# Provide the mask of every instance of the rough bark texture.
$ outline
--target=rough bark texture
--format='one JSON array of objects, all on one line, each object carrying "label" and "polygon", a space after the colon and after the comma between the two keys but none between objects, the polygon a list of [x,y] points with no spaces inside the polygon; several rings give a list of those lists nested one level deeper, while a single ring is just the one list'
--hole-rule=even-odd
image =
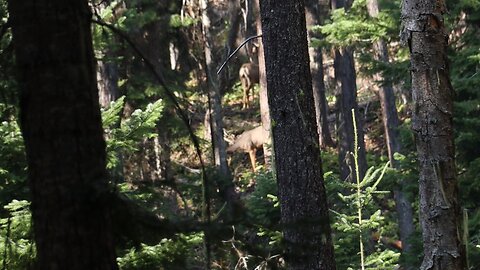
[{"label": "rough bark texture", "polygon": [[[367,167],[363,128],[363,122],[360,115],[356,98],[357,94],[355,65],[353,55],[353,51],[349,48],[337,48],[334,53],[334,62],[335,78],[337,85],[337,120],[338,146],[339,152],[340,174],[342,180],[350,181],[354,181],[356,176],[354,157],[353,158],[354,148],[354,143],[355,135],[352,116],[352,109],[354,109],[357,129],[358,147],[358,153],[359,175],[361,180],[365,174]],[[349,9],[351,5],[351,1],[334,1],[332,3],[332,9],[341,8]]]},{"label": "rough bark texture", "polygon": [[[399,124],[398,114],[396,108],[395,97],[392,84],[384,79],[383,75],[379,73],[374,75],[374,79],[378,82],[382,83],[379,90],[379,96],[382,112],[382,117],[384,128],[389,160],[392,168],[398,169],[398,163],[394,158],[394,153],[400,153],[401,147],[398,130]],[[401,242],[402,240],[402,253],[409,255],[413,247],[409,238],[414,231],[413,214],[413,210],[410,202],[407,196],[402,190],[402,186],[405,184],[403,180],[400,180],[394,190],[394,196],[398,218],[398,223]],[[385,63],[389,63],[388,50],[384,40],[378,40],[373,45],[375,59]],[[367,0],[367,9],[370,16],[374,18],[378,17],[379,9],[377,0]],[[411,266],[405,266],[409,269],[412,269]]]},{"label": "rough bark texture", "polygon": [[269,107],[272,119],[272,130],[274,146],[276,176],[281,207],[281,218],[286,248],[285,256],[289,269],[335,269],[333,250],[328,214],[328,209],[323,181],[317,131],[308,55],[304,2],[293,0],[265,0],[260,3],[267,78]]},{"label": "rough bark texture", "polygon": [[[259,95],[261,121],[266,133],[271,134],[271,122],[269,106],[268,101],[267,86],[267,82],[265,68],[264,48],[262,42],[258,42],[258,54],[259,76],[259,84],[260,88]],[[254,0],[254,14],[256,21],[257,35],[261,34],[262,32],[261,18],[259,8],[259,0]],[[264,144],[263,149],[265,163],[265,167],[268,168],[271,166],[272,153],[270,144]]]},{"label": "rough bark texture", "polygon": [[105,165],[106,157],[95,76],[96,76],[90,28],[90,11],[87,1],[36,0],[26,1],[12,0],[8,2],[18,69],[21,88],[20,119],[27,154],[29,174],[29,184],[32,196],[32,210],[37,256],[36,269],[62,270],[67,269],[117,269],[107,206],[108,189]]},{"label": "rough bark texture", "polygon": [[420,217],[423,234],[424,254],[421,270],[462,269],[466,269],[466,259],[465,248],[461,238],[462,233],[460,207],[458,200],[458,192],[456,175],[452,112],[454,91],[450,81],[447,54],[446,56],[447,38],[443,18],[446,9],[444,1],[412,0],[404,0],[402,8],[402,40],[409,45],[411,60],[412,85],[414,106],[412,125],[417,147],[420,176],[419,182],[420,194]]},{"label": "rough bark texture", "polygon": [[[326,99],[324,77],[323,68],[322,49],[320,48],[309,47],[310,63],[312,77],[313,97],[314,95],[316,116],[320,143],[321,147],[334,147],[335,145],[331,136],[327,118],[328,116],[328,105]],[[328,2],[316,0],[305,1],[306,5],[306,18],[307,26],[310,27],[308,34],[310,39],[313,38],[321,38],[319,34],[311,31],[311,27],[317,25],[321,25],[328,12]]]}]

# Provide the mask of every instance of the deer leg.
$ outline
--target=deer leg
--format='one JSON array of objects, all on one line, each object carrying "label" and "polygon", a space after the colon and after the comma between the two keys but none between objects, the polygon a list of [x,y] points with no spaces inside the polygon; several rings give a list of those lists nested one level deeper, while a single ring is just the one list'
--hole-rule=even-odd
[{"label": "deer leg", "polygon": [[248,106],[248,89],[247,87],[243,87],[243,109],[247,108]]},{"label": "deer leg", "polygon": [[254,149],[250,149],[249,152],[250,159],[253,171],[254,172],[256,172],[256,148],[252,148]]}]

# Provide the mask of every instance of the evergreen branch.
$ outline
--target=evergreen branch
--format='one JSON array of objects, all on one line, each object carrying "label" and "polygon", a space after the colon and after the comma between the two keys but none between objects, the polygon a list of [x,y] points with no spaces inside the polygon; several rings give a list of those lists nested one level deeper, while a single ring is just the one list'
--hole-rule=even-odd
[{"label": "evergreen branch", "polygon": [[126,33],[112,25],[101,20],[97,20],[93,19],[92,22],[108,29],[121,38],[126,41],[129,45],[139,56],[143,60],[147,67],[157,80],[159,84],[163,87],[167,96],[171,101],[173,103],[177,113],[180,118],[184,123],[188,131],[190,137],[192,141],[201,165],[202,175],[202,185],[204,186],[206,194],[205,195],[205,201],[207,212],[206,221],[207,225],[211,223],[210,210],[210,198],[208,192],[208,186],[209,182],[207,176],[205,165],[203,160],[198,138],[195,136],[193,129],[190,124],[190,122],[185,112],[180,105],[175,96],[168,86],[167,86],[163,77],[155,68],[152,62],[149,60],[129,37]]},{"label": "evergreen branch", "polygon": [[3,37],[6,33],[9,28],[11,27],[11,23],[10,20],[7,20],[7,22],[0,26],[0,40],[4,38]]}]

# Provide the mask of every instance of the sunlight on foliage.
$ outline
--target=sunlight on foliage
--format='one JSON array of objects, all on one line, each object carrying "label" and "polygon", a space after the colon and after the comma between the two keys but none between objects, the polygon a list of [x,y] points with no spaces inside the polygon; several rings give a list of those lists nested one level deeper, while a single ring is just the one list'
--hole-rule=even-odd
[{"label": "sunlight on foliage", "polygon": [[102,111],[102,118],[107,144],[107,168],[113,168],[119,163],[118,153],[124,151],[128,151],[132,152],[137,150],[138,142],[141,142],[145,138],[152,138],[157,136],[156,125],[160,117],[164,107],[162,100],[157,100],[156,102],[148,104],[145,110],[136,109],[130,117],[125,120],[120,120],[121,113],[124,105],[125,97],[122,97],[113,102],[107,110]]}]

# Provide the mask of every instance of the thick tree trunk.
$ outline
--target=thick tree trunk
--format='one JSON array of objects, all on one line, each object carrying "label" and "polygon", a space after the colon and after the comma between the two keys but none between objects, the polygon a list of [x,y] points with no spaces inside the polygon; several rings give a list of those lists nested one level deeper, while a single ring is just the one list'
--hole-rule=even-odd
[{"label": "thick tree trunk", "polygon": [[[259,83],[260,89],[259,94],[260,110],[262,126],[269,135],[271,132],[271,122],[269,106],[268,101],[267,86],[267,82],[265,68],[264,48],[262,42],[258,42],[258,52],[259,78]],[[254,0],[254,16],[256,21],[256,25],[257,35],[262,34],[262,29],[260,12],[259,7],[259,0]],[[265,164],[267,169],[271,165],[272,153],[270,144],[264,144],[263,148]]]},{"label": "thick tree trunk", "polygon": [[[340,175],[342,180],[350,181],[354,181],[357,173],[355,167],[355,162],[353,154],[355,146],[354,147],[355,134],[352,116],[352,109],[354,109],[357,129],[356,133],[358,141],[358,161],[359,169],[358,173],[361,180],[365,174],[367,167],[363,128],[363,122],[360,115],[356,98],[357,98],[356,76],[353,52],[350,48],[340,48],[335,50],[334,61],[335,79],[337,83],[338,92],[337,97],[337,127],[340,170]],[[338,1],[332,0],[332,9],[341,8],[343,7],[348,10],[351,6],[351,1]]]},{"label": "thick tree trunk", "polygon": [[[379,95],[382,112],[382,118],[384,127],[389,159],[392,168],[398,169],[398,164],[394,158],[394,153],[399,153],[401,149],[398,132],[399,122],[395,101],[395,97],[392,85],[384,79],[383,75],[379,73],[374,75],[375,81],[383,83],[379,91]],[[398,218],[398,223],[400,234],[400,238],[402,242],[402,253],[406,254],[410,254],[412,246],[409,238],[414,231],[413,214],[413,210],[410,202],[407,196],[402,190],[402,186],[405,184],[403,180],[400,180],[394,191],[394,196]],[[389,63],[388,50],[384,40],[378,40],[373,44],[374,50],[374,56],[377,61],[381,61],[385,63]],[[367,0],[367,9],[370,16],[374,18],[378,17],[379,9],[377,0]],[[405,266],[409,269],[412,269],[411,266]]]},{"label": "thick tree trunk", "polygon": [[272,119],[272,129],[275,159],[275,169],[281,207],[281,218],[286,248],[286,259],[289,269],[335,269],[335,265],[325,190],[323,180],[317,131],[308,55],[304,2],[293,0],[265,0],[260,3],[268,90],[268,97]]},{"label": "thick tree trunk", "polygon": [[32,196],[32,213],[37,253],[36,269],[62,270],[67,269],[117,269],[116,260],[107,205],[109,193],[106,170],[106,157],[95,76],[96,76],[90,28],[90,10],[87,1],[72,1],[48,0],[22,1],[10,0],[9,5],[10,21],[12,22],[14,44],[21,88],[21,125],[27,153],[29,176],[29,184]]},{"label": "thick tree trunk", "polygon": [[412,0],[404,0],[402,8],[402,30],[401,35],[403,43],[408,43],[411,56],[412,85],[414,106],[412,124],[417,147],[420,176],[419,182],[420,192],[420,217],[423,234],[424,256],[421,270],[466,269],[466,256],[464,243],[461,238],[462,232],[460,207],[458,199],[458,191],[456,173],[452,114],[454,91],[450,81],[447,54],[447,37],[443,19],[446,9],[444,1]]},{"label": "thick tree trunk", "polygon": [[[334,147],[335,145],[331,136],[327,118],[328,116],[328,107],[326,99],[324,78],[323,69],[322,49],[320,48],[309,47],[310,65],[312,75],[313,97],[314,95],[316,116],[320,143],[321,147]],[[305,2],[306,4],[306,17],[307,27],[311,27],[317,25],[321,25],[328,11],[328,5],[325,1],[313,0],[309,0]],[[309,29],[309,38],[320,38],[319,35]]]}]

